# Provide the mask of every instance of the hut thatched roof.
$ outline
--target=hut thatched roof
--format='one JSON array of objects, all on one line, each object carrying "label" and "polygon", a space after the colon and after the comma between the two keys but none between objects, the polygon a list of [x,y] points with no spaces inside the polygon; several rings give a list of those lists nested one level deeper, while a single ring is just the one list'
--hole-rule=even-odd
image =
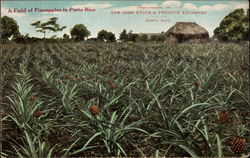
[{"label": "hut thatched roof", "polygon": [[192,42],[207,42],[209,38],[209,34],[207,30],[206,30],[195,22],[178,22],[168,30],[165,35],[166,35],[166,42],[171,43]]},{"label": "hut thatched roof", "polygon": [[179,35],[181,34],[184,35],[197,35],[201,34],[205,35],[204,34],[208,35],[208,31],[196,23],[194,22],[177,22],[176,24],[169,29],[166,33],[167,34],[171,34],[169,33]]}]

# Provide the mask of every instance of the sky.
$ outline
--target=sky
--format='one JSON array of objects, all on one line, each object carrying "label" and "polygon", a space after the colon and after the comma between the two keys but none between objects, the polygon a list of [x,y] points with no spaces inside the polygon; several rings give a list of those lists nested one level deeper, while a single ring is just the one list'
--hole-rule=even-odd
[{"label": "sky", "polygon": [[[96,37],[98,32],[103,29],[115,33],[116,37],[118,38],[123,29],[131,30],[135,33],[156,33],[165,32],[177,22],[195,22],[204,28],[209,32],[210,38],[213,34],[213,30],[218,27],[222,19],[231,12],[238,8],[248,9],[249,5],[248,0],[230,0],[226,1],[214,0],[194,0],[190,1],[186,0],[138,0],[121,1],[121,0],[106,1],[98,0],[87,0],[83,1],[63,0],[57,1],[1,1],[1,16],[8,16],[14,18],[17,22],[19,26],[19,30],[21,34],[28,34],[35,37],[43,37],[42,33],[36,31],[34,27],[29,24],[33,23],[37,21],[45,22],[52,17],[58,17],[58,22],[60,26],[68,26],[62,32],[52,33],[48,33],[46,37],[50,37],[53,35],[60,37],[65,33],[69,35],[74,25],[79,24],[84,24],[91,33],[91,37]],[[62,11],[50,13],[48,12],[34,12],[34,8],[45,9],[67,9],[68,11]],[[26,9],[26,12],[14,12],[14,8],[19,9]],[[84,10],[84,11],[78,11],[74,12],[68,10],[71,8]],[[96,11],[85,11],[85,8],[94,9]],[[140,10],[148,14],[137,14]],[[192,14],[195,11],[205,14]],[[166,14],[166,12],[170,12],[171,10],[173,14]],[[176,14],[178,10],[180,14]],[[191,14],[183,14],[187,12]],[[127,14],[128,12],[134,14]],[[119,10],[120,14],[117,14]]]}]

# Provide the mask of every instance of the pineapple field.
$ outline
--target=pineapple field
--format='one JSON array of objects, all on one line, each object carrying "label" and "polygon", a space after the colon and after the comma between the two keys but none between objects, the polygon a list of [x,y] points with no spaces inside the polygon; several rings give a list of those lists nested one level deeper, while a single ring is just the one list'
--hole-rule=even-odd
[{"label": "pineapple field", "polygon": [[179,44],[153,43],[106,43],[98,42],[86,43],[47,43],[25,44],[6,44],[2,46],[1,71],[2,96],[1,100],[2,134],[2,157],[109,157],[113,156],[144,157],[226,157],[247,155],[249,151],[250,110],[249,105],[249,42],[233,43]]}]

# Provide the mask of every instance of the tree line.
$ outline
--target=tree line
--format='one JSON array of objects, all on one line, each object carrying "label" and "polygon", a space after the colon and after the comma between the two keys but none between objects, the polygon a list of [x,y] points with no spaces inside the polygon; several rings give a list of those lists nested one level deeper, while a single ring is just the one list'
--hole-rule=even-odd
[{"label": "tree line", "polygon": [[[119,35],[119,39],[116,39],[115,34],[107,30],[103,30],[99,31],[96,38],[88,38],[91,34],[90,32],[84,24],[77,24],[72,28],[70,30],[70,35],[65,34],[60,38],[55,35],[51,36],[50,38],[46,38],[47,33],[50,32],[56,33],[64,30],[67,26],[60,26],[58,23],[58,17],[53,17],[49,19],[49,20],[45,22],[37,21],[30,24],[35,28],[37,32],[43,33],[43,38],[30,37],[29,34],[23,35],[19,32],[19,27],[16,21],[12,18],[7,16],[3,16],[0,21],[1,35],[1,43],[7,42],[11,40],[20,43],[26,43],[40,41],[47,41],[51,42],[56,41],[56,42],[67,41],[74,41],[78,42],[87,40],[88,41],[116,42],[118,41],[123,42],[144,42],[151,41],[160,42],[164,42],[165,38],[164,33],[159,34],[155,34],[149,37],[147,34],[137,34],[132,32],[132,30],[128,32],[125,28]],[[249,39],[249,8],[245,14],[244,9],[237,9],[230,13],[221,21],[219,26],[214,30],[214,37],[222,41],[240,41]]]},{"label": "tree line", "polygon": [[70,35],[65,34],[60,38],[59,39],[56,35],[52,35],[50,38],[46,38],[47,33],[52,32],[56,33],[62,31],[67,27],[65,26],[61,26],[57,23],[58,19],[57,17],[53,17],[49,19],[49,20],[45,22],[37,21],[31,24],[36,30],[36,32],[39,32],[43,34],[43,39],[34,37],[30,37],[29,34],[23,35],[21,35],[19,31],[19,27],[16,21],[12,18],[5,16],[1,18],[2,27],[7,28],[3,30],[2,38],[3,42],[7,42],[10,38],[14,41],[20,43],[25,43],[41,41],[41,40],[51,42],[55,41],[59,42],[64,41],[76,41],[76,42],[88,40],[89,41],[115,42],[119,41],[124,42],[141,42],[152,41],[163,42],[164,40],[164,35],[154,35],[149,39],[147,35],[145,34],[140,34],[132,33],[132,29],[129,33],[125,28],[120,34],[120,35],[119,39],[116,39],[115,34],[106,30],[102,29],[104,30],[99,31],[96,38],[88,38],[91,34],[90,32],[85,25],[81,24],[77,24],[71,29],[70,30]]}]

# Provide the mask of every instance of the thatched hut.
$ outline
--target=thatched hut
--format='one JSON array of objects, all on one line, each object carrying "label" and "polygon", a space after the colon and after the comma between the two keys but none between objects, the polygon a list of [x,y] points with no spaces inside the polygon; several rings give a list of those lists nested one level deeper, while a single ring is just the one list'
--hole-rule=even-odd
[{"label": "thatched hut", "polygon": [[196,23],[194,22],[178,22],[168,30],[165,35],[166,35],[166,42],[171,43],[192,42],[207,42],[209,39],[209,35],[208,31]]}]

